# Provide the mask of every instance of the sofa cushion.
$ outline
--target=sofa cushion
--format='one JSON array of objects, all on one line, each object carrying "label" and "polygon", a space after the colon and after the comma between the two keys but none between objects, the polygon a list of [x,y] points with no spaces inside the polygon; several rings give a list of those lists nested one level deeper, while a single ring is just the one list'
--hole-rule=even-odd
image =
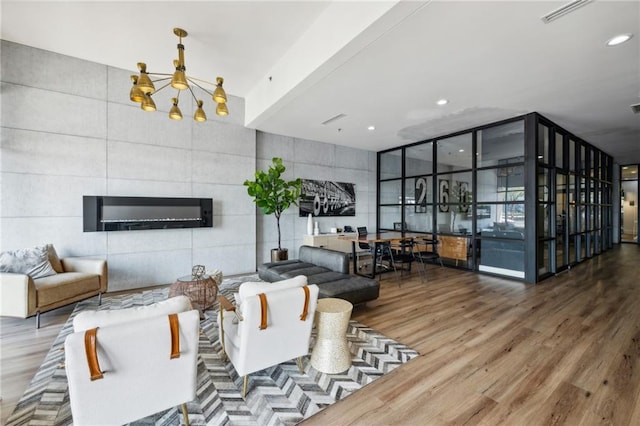
[{"label": "sofa cushion", "polygon": [[296,263],[301,262],[297,259],[288,259],[290,260],[285,260],[277,262],[272,262],[264,263],[258,266],[258,273],[263,272],[268,270],[275,266],[282,266]]},{"label": "sofa cushion", "polygon": [[60,273],[64,272],[64,270],[62,264],[54,247],[52,244],[48,244],[44,247],[47,247],[49,263],[50,262],[52,267],[55,271],[56,273]]},{"label": "sofa cushion", "polygon": [[349,254],[339,251],[318,247],[306,246],[304,245],[300,247],[298,259],[303,262],[307,262],[319,266],[338,272],[348,274],[349,272]]},{"label": "sofa cushion", "polygon": [[314,284],[322,284],[327,282],[339,280],[347,278],[348,276],[336,272],[325,270],[324,272],[312,275],[308,277],[309,283]]},{"label": "sofa cushion", "polygon": [[60,302],[62,300],[71,299],[80,295],[94,291],[99,291],[100,287],[100,279],[99,275],[79,272],[67,272],[60,274],[52,275],[35,280],[37,306],[41,307]]},{"label": "sofa cushion", "polygon": [[298,262],[291,263],[284,265],[280,265],[274,266],[269,270],[281,275],[287,272],[298,270],[306,268],[315,267],[316,265],[311,263],[303,262],[298,261]]},{"label": "sofa cushion", "polygon": [[313,276],[319,274],[330,272],[327,268],[322,267],[318,266],[312,266],[308,267],[305,267],[291,270],[280,274],[282,277],[287,278],[293,277],[299,275],[303,275],[307,277]]},{"label": "sofa cushion", "polygon": [[33,279],[45,277],[57,274],[49,261],[47,248],[44,245],[32,248],[26,248],[8,251],[0,253],[0,272],[20,273],[28,275]]},{"label": "sofa cushion", "polygon": [[288,272],[315,266],[315,265],[297,260],[291,260],[289,261],[265,264],[258,268],[260,279],[270,282],[278,281],[295,276],[300,275],[299,273],[294,273],[296,274],[285,276],[284,274]]},{"label": "sofa cushion", "polygon": [[355,277],[344,278],[339,280],[322,283],[319,287],[319,298],[328,298],[333,297],[343,299],[348,301],[355,305],[361,303],[371,300],[377,299],[379,295],[379,284],[375,280],[363,277]]}]

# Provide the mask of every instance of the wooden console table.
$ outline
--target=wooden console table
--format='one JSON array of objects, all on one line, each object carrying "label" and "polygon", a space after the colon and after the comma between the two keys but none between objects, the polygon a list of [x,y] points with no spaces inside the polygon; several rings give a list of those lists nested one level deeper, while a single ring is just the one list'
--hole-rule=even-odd
[{"label": "wooden console table", "polygon": [[351,251],[351,246],[350,241],[344,238],[357,238],[357,233],[328,233],[330,234],[308,235],[303,236],[303,244],[308,246],[319,247],[350,253]]},{"label": "wooden console table", "polygon": [[468,236],[440,235],[438,237],[439,242],[438,253],[441,257],[455,259],[457,264],[458,261],[467,261],[468,251]]}]

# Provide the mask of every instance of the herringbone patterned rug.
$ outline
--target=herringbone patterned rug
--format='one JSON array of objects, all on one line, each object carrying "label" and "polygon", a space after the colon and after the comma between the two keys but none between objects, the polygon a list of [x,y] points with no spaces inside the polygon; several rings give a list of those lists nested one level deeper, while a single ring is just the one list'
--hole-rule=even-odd
[{"label": "herringbone patterned rug", "polygon": [[[295,424],[354,392],[418,355],[416,351],[351,320],[347,336],[353,359],[353,366],[345,373],[331,375],[319,372],[309,365],[308,356],[304,361],[304,374],[300,374],[294,360],[250,375],[248,392],[245,399],[241,398],[242,378],[237,375],[231,363],[223,361],[216,319],[217,305],[201,321],[202,330],[199,347],[197,400],[187,403],[191,425],[270,425]],[[7,423],[8,426],[33,424],[44,425],[66,425],[72,423],[62,347],[66,336],[72,332],[72,318],[83,309],[117,309],[150,304],[167,298],[168,288],[105,298],[99,308],[95,298],[78,304],[58,336],[40,368]],[[141,425],[179,425],[182,421],[181,410],[177,407],[134,422]],[[224,280],[220,292],[230,297],[242,281],[257,280],[255,275],[241,279]]]}]

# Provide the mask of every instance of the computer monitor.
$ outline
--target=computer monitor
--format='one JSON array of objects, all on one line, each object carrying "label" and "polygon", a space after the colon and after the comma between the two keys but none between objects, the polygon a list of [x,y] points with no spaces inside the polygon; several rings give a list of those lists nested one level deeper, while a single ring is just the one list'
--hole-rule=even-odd
[{"label": "computer monitor", "polygon": [[450,232],[451,229],[449,224],[438,224],[438,232],[441,233]]}]

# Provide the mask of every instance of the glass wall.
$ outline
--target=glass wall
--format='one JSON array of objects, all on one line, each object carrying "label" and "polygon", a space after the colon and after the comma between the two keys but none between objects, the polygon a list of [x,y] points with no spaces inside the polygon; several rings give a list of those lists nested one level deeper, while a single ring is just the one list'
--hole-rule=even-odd
[{"label": "glass wall", "polygon": [[[433,232],[434,208],[433,175],[434,171],[433,154],[433,142],[428,142],[423,144],[407,147],[405,150],[405,173],[404,186],[405,192],[404,201],[404,223],[406,230],[414,232]],[[395,230],[398,227],[396,223]]]},{"label": "glass wall", "polygon": [[611,182],[612,174],[610,157],[586,143],[579,140],[546,119],[539,117],[537,131],[537,161],[538,165],[537,180],[538,187],[537,210],[537,266],[539,279],[561,271],[573,264],[580,262],[610,248],[612,243],[611,200]]},{"label": "glass wall", "polygon": [[[378,231],[401,230],[407,232],[434,235],[439,239],[439,253],[445,264],[478,271],[523,279],[529,282],[536,282],[611,247],[613,239],[611,203],[612,183],[612,161],[610,157],[536,113],[379,153]],[[525,194],[530,194],[531,201],[526,199]],[[637,242],[637,219],[635,237]]]},{"label": "glass wall", "polygon": [[479,131],[477,138],[477,182],[476,225],[478,240],[478,270],[521,278],[525,277],[524,230],[525,226],[524,125],[524,121],[520,120]]},{"label": "glass wall", "polygon": [[379,230],[399,230],[436,235],[439,241],[439,253],[444,263],[456,267],[524,278],[524,229],[525,225],[524,190],[524,120],[520,118],[482,128],[448,137],[432,140],[385,152],[379,154],[380,168],[379,191]]}]

